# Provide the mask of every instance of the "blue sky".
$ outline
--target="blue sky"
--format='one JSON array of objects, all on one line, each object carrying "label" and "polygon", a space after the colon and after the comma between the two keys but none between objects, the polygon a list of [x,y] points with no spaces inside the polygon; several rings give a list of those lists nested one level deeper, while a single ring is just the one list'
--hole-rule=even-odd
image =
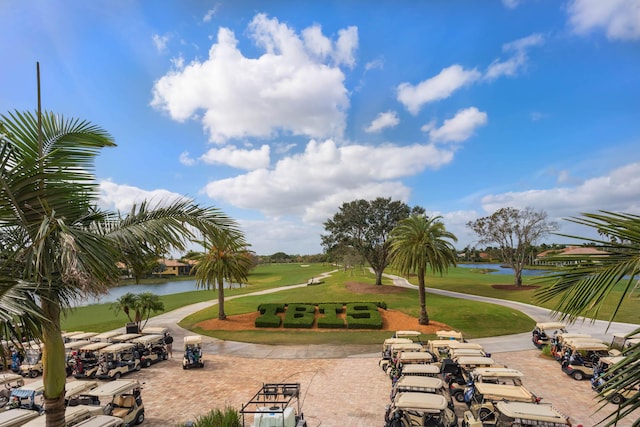
[{"label": "blue sky", "polygon": [[[258,255],[282,251],[292,254],[319,254],[323,224],[346,201],[386,197],[424,207],[430,215],[441,215],[448,229],[459,237],[458,248],[476,244],[477,239],[464,224],[503,207],[543,209],[562,226],[560,232],[587,234],[563,219],[599,209],[640,214],[640,0],[366,1],[211,1],[3,0],[0,4],[0,46],[4,62],[0,76],[0,112],[36,110],[36,62],[40,61],[43,109],[93,122],[111,133],[119,146],[103,150],[96,163],[102,206],[127,212],[132,204],[148,198],[156,202],[182,196],[217,207],[238,221]],[[547,241],[564,241],[555,235]]]}]

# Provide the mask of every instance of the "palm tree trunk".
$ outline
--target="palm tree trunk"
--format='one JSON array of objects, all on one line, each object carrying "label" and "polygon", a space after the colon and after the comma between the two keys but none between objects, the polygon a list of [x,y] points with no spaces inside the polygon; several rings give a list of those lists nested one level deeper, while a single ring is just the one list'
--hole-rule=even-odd
[{"label": "palm tree trunk", "polygon": [[43,355],[43,378],[45,390],[44,394],[45,398],[46,426],[51,427],[63,426],[65,423],[65,408],[64,404],[66,376],[66,367],[64,342],[61,335],[60,322],[60,307],[57,303],[43,299],[41,305],[44,313],[50,321],[43,324],[43,340],[44,344]]},{"label": "palm tree trunk", "polygon": [[426,295],[425,282],[424,277],[425,273],[426,272],[422,271],[418,273],[419,287],[419,296],[420,308],[419,325],[429,325],[429,319],[428,314],[426,308]]},{"label": "palm tree trunk", "polygon": [[382,276],[384,269],[380,270],[377,268],[375,269],[374,269],[376,277],[376,282],[375,284],[379,286],[382,286]]},{"label": "palm tree trunk", "polygon": [[226,315],[224,309],[224,281],[223,277],[219,276],[217,280],[218,284],[218,319],[221,320],[226,320]]}]

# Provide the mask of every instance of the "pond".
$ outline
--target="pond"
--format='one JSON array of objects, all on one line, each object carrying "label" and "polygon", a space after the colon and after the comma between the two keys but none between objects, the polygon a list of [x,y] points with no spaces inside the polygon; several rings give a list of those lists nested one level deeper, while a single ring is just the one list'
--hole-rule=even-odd
[{"label": "pond", "polygon": [[[486,270],[492,270],[487,273],[490,274],[496,274],[513,275],[515,270],[509,267],[505,267],[499,264],[488,263],[482,264],[478,263],[476,264],[457,264],[458,267],[467,268]],[[523,269],[522,274],[524,276],[539,276],[543,275],[549,271],[544,270],[532,269]]]},{"label": "pond", "polygon": [[[136,294],[150,292],[156,295],[167,295],[193,291],[197,291],[195,278],[194,280],[176,280],[153,284],[128,285],[111,288],[109,293],[98,298],[91,298],[78,302],[76,306],[84,306],[92,304],[115,302],[119,298],[129,292]],[[236,283],[230,284],[225,282],[225,288],[236,288],[240,286]],[[216,292],[213,290],[200,290],[203,292]]]}]

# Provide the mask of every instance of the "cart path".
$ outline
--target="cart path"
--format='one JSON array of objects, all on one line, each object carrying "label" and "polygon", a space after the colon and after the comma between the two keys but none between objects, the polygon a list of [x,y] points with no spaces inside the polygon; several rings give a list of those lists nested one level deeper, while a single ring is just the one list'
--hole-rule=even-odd
[{"label": "cart path", "polygon": [[[366,357],[379,356],[380,345],[271,345],[236,342],[203,336],[203,350],[211,354],[223,354],[241,357],[273,359],[304,359],[358,357]],[[175,338],[174,349],[179,355],[183,337],[194,333],[178,326],[178,322],[189,315],[217,304],[217,297],[209,301],[189,305],[151,318],[146,326],[160,326],[167,327]],[[537,322],[554,320],[551,310],[524,303],[430,288],[426,288],[428,293],[506,306],[523,312]],[[612,342],[613,333],[629,333],[639,327],[638,325],[616,322],[581,320],[569,326],[571,332],[590,334],[606,342]],[[469,340],[478,343],[491,353],[521,351],[532,349],[531,332]],[[263,295],[307,286],[307,283],[286,286],[240,295],[225,297],[225,301],[248,296]],[[392,280],[395,286],[417,289],[417,285],[413,285],[400,276],[385,274],[383,275]],[[313,279],[320,280],[339,270],[332,270]]]}]

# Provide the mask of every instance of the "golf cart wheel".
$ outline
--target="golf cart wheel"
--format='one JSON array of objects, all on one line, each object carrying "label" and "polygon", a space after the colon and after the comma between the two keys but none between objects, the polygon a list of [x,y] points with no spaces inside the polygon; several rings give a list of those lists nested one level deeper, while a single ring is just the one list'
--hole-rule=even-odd
[{"label": "golf cart wheel", "polygon": [[478,413],[478,416],[481,422],[483,422],[491,418],[492,413],[489,409],[485,408],[481,408]]},{"label": "golf cart wheel", "polygon": [[116,372],[113,376],[112,378],[115,380],[119,380],[121,376],[121,373],[120,372]]},{"label": "golf cart wheel", "polygon": [[612,404],[619,405],[623,403],[625,399],[624,398],[623,396],[618,393],[614,393],[610,398],[609,400]]},{"label": "golf cart wheel", "polygon": [[164,353],[162,356],[163,360],[167,360],[168,358],[168,353]]},{"label": "golf cart wheel", "polygon": [[583,380],[584,376],[582,372],[577,370],[572,373],[572,375],[573,379],[579,381]]},{"label": "golf cart wheel", "polygon": [[136,416],[135,420],[135,424],[138,425],[143,423],[145,418],[144,411],[140,411]]},{"label": "golf cart wheel", "polygon": [[146,360],[145,361],[145,368],[147,368],[151,366],[151,361],[152,360],[148,359]]},{"label": "golf cart wheel", "polygon": [[200,368],[203,368],[204,366],[204,362],[200,362],[199,365]]},{"label": "golf cart wheel", "polygon": [[188,366],[184,364],[182,365],[184,366],[182,366],[184,370],[188,369]]},{"label": "golf cart wheel", "polygon": [[138,363],[135,367],[135,371],[140,371],[141,369],[142,368],[140,363]]},{"label": "golf cart wheel", "polygon": [[35,370],[33,370],[29,372],[29,377],[31,378],[35,378],[39,376],[39,371]]},{"label": "golf cart wheel", "polygon": [[454,394],[454,397],[456,401],[462,403],[465,401],[464,392],[459,392]]}]

